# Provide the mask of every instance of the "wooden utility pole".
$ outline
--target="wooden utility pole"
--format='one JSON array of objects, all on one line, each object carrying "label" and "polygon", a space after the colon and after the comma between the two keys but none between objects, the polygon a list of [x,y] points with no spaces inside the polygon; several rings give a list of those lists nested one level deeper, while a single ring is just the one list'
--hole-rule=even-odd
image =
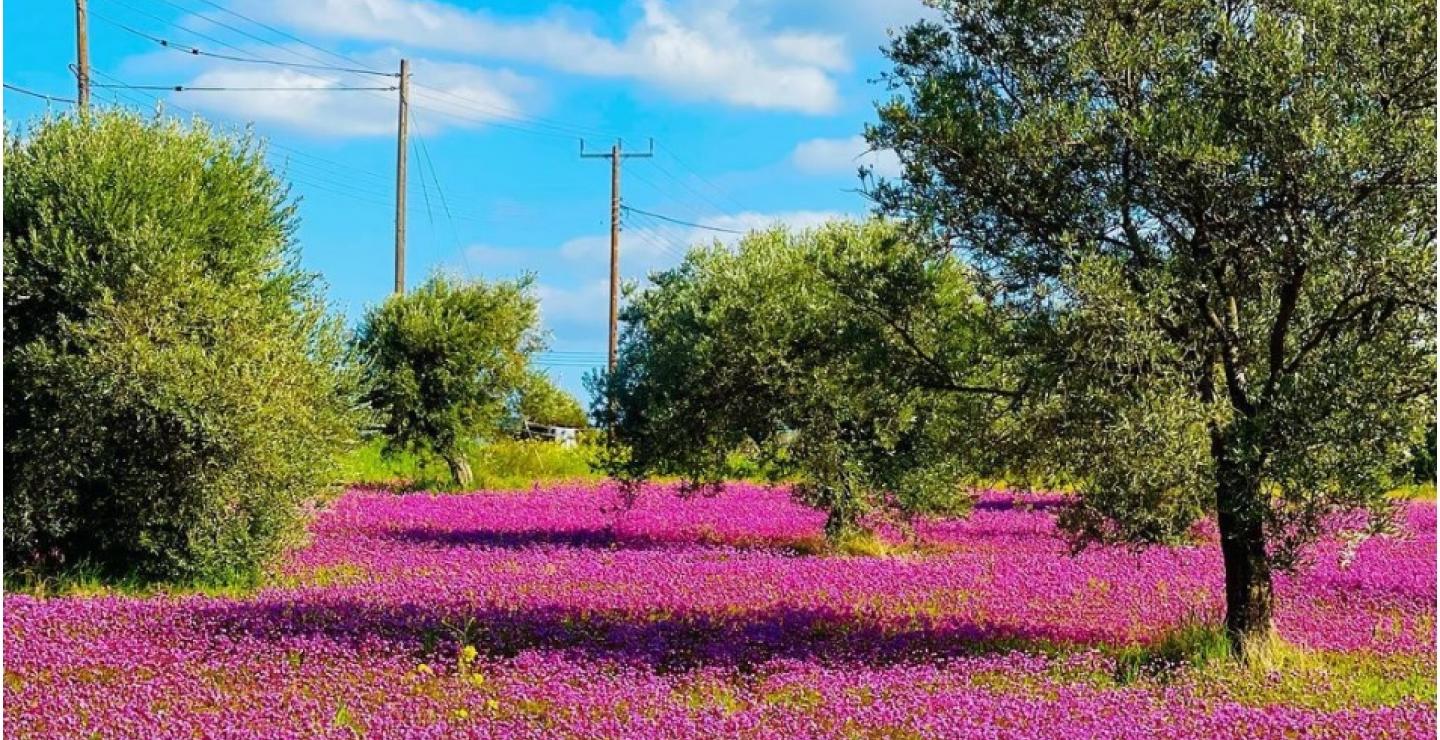
[{"label": "wooden utility pole", "polygon": [[609,152],[588,153],[581,139],[581,158],[609,158],[611,162],[611,225],[608,358],[607,369],[611,374],[616,369],[618,345],[618,314],[620,285],[619,262],[620,220],[621,212],[620,177],[622,159],[629,157],[653,157],[653,140],[651,140],[649,150],[645,152],[624,152],[622,143],[618,139]]},{"label": "wooden utility pole", "polygon": [[407,59],[400,60],[397,144],[395,238],[394,293],[403,294],[405,290],[405,254],[407,157],[409,72]]},{"label": "wooden utility pole", "polygon": [[88,35],[87,0],[76,0],[76,50],[77,108],[82,111],[88,109],[90,88],[90,69],[88,51]]}]

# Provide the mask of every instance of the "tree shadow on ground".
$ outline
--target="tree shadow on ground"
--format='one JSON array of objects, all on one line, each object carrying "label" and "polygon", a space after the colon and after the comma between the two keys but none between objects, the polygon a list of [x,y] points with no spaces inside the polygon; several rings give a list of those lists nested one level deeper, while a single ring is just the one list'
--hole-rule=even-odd
[{"label": "tree shadow on ground", "polygon": [[1061,510],[1071,505],[1072,501],[1067,498],[1058,496],[1030,497],[1009,496],[988,498],[978,501],[972,506],[975,511],[1021,511],[1052,512]]},{"label": "tree shadow on ground", "polygon": [[776,606],[739,612],[665,608],[646,612],[584,609],[551,605],[511,608],[455,602],[440,604],[405,601],[377,604],[363,600],[317,596],[297,599],[276,596],[262,601],[228,602],[198,608],[191,614],[195,624],[219,634],[242,634],[270,641],[316,637],[357,648],[381,643],[401,652],[451,652],[466,644],[493,657],[511,657],[532,649],[561,650],[588,659],[609,659],[667,672],[714,666],[744,670],[775,659],[803,660],[825,664],[882,666],[900,663],[934,663],[950,658],[1021,650],[1046,653],[1112,642],[1114,636],[1098,628],[1066,626],[1063,630],[1019,624],[983,624],[963,618],[949,618],[930,625],[922,615],[899,627],[854,614],[796,606]]},{"label": "tree shadow on ground", "polygon": [[381,538],[409,544],[444,547],[500,549],[524,549],[536,547],[563,547],[597,549],[614,549],[624,546],[645,548],[654,544],[654,540],[647,537],[617,535],[613,529],[604,527],[538,530],[540,529],[507,530],[481,528],[449,529],[426,526],[389,529],[380,534]]},{"label": "tree shadow on ground", "polygon": [[758,551],[769,551],[788,556],[816,554],[824,550],[823,536],[818,533],[807,536],[779,536],[729,535],[701,525],[657,536],[640,532],[618,531],[611,527],[584,527],[553,529],[503,529],[481,528],[452,529],[430,526],[417,526],[387,529],[375,535],[382,539],[423,547],[521,550],[535,548],[565,548],[615,551],[622,550],[686,549],[696,546]]}]

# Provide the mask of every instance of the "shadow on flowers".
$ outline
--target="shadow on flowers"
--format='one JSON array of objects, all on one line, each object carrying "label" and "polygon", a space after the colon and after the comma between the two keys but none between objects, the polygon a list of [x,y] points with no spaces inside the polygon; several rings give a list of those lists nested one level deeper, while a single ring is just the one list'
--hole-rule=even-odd
[{"label": "shadow on flowers", "polygon": [[660,672],[715,666],[743,669],[774,659],[794,659],[841,665],[859,663],[874,665],[939,661],[950,657],[1020,650],[1044,652],[1106,642],[1107,632],[1069,625],[1062,633],[1050,628],[978,623],[951,617],[935,624],[921,616],[888,621],[827,610],[787,607],[716,613],[698,611],[604,612],[554,606],[510,608],[458,604],[378,603],[316,594],[296,600],[277,596],[269,600],[219,603],[195,610],[193,618],[217,632],[277,641],[316,638],[353,649],[381,649],[387,652],[454,652],[465,644],[493,657],[512,657],[529,650],[561,650],[586,657],[644,664]]}]

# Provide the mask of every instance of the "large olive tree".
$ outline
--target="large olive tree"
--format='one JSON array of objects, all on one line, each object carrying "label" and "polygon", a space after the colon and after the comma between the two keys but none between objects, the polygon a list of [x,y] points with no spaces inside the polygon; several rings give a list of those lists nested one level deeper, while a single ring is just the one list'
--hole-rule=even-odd
[{"label": "large olive tree", "polygon": [[1227,603],[1226,625],[1237,648],[1270,634],[1273,570],[1289,566],[1332,514],[1361,510],[1384,520],[1386,477],[1419,415],[1433,404],[1435,234],[1435,21],[1433,4],[1411,0],[1151,0],[978,0],[936,3],[941,18],[905,29],[890,44],[890,91],[868,140],[899,154],[904,175],[870,188],[882,212],[904,218],[941,252],[961,255],[988,294],[1024,329],[1031,429],[1056,460],[1082,480],[1079,503],[1064,521],[1081,539],[1147,542],[1175,539],[1196,519],[1213,511],[1219,526]]},{"label": "large olive tree", "polygon": [[7,570],[47,571],[84,564],[110,575],[212,581],[251,576],[303,533],[304,513],[337,480],[337,456],[356,440],[356,375],[347,363],[342,324],[328,312],[316,277],[298,268],[295,207],[282,181],[265,165],[261,144],[204,126],[96,109],[87,115],[46,118],[4,137],[4,547]]},{"label": "large olive tree", "polygon": [[628,481],[659,473],[714,484],[730,471],[730,454],[744,448],[759,456],[772,472],[795,476],[797,496],[828,511],[827,533],[835,538],[858,526],[864,514],[882,511],[906,513],[953,512],[969,504],[964,479],[984,469],[991,449],[986,422],[1012,403],[1014,392],[1000,389],[1004,363],[976,359],[993,354],[999,332],[956,259],[929,258],[887,223],[833,223],[811,232],[753,232],[732,248],[720,244],[692,250],[679,267],[651,277],[655,285],[632,295],[623,313],[625,324],[617,372],[597,379],[594,415],[614,436],[608,471]]}]

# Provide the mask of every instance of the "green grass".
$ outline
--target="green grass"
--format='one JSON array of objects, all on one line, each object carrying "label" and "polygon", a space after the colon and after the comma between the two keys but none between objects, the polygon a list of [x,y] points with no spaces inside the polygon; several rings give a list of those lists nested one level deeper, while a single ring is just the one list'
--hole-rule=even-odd
[{"label": "green grass", "polygon": [[58,572],[42,573],[23,568],[7,569],[4,575],[4,592],[9,593],[22,593],[40,597],[81,596],[88,597],[120,595],[142,597],[161,595],[183,595],[198,594],[216,597],[239,598],[252,594],[263,585],[263,578],[254,574],[239,574],[211,581],[168,582],[142,578],[133,574],[111,575],[91,564],[82,562],[68,567]]},{"label": "green grass", "polygon": [[1248,649],[1248,661],[1236,661],[1221,626],[1195,623],[1180,627],[1148,645],[1124,647],[1115,653],[1114,683],[1123,685],[1139,682],[1166,682],[1183,677],[1225,698],[1256,706],[1282,704],[1330,710],[1353,706],[1392,705],[1405,700],[1433,701],[1436,677],[1435,665],[1428,657],[1404,655],[1387,656],[1363,652],[1352,653],[1310,650],[1276,638]]},{"label": "green grass", "polygon": [[[510,490],[528,488],[534,485],[570,481],[596,481],[601,477],[592,470],[593,447],[583,444],[568,448],[554,442],[521,440],[502,440],[479,447],[469,457],[475,479],[468,490]],[[343,479],[347,484],[390,488],[398,490],[457,491],[447,466],[438,457],[405,452],[386,455],[383,440],[374,439],[359,448],[343,462]]]},{"label": "green grass", "polygon": [[1182,667],[1201,669],[1232,662],[1232,650],[1223,628],[1196,622],[1183,625],[1167,633],[1160,639],[1148,644],[1127,646],[1118,650],[1115,655],[1115,680],[1119,683],[1128,683],[1144,678],[1164,676]]},{"label": "green grass", "polygon": [[[1161,689],[1176,682],[1197,688],[1203,696],[1259,707],[1281,704],[1330,711],[1361,706],[1391,706],[1407,700],[1433,704],[1437,670],[1432,656],[1312,650],[1276,639],[1255,648],[1247,662],[1235,659],[1221,626],[1196,622],[1182,625],[1155,640],[1141,644],[1097,647],[1104,659],[1097,664],[1056,662],[1047,680],[1062,683],[1082,682],[1105,690],[1126,687]],[[973,645],[976,653],[1028,652],[1056,658],[1083,650],[1087,646],[1022,640],[994,640]],[[1047,689],[1034,676],[982,671],[971,676],[971,683],[1001,692],[1018,693]]]},{"label": "green grass", "polygon": [[1389,494],[1392,498],[1406,500],[1436,501],[1436,486],[1434,482],[1421,483],[1404,485],[1392,490]]}]

